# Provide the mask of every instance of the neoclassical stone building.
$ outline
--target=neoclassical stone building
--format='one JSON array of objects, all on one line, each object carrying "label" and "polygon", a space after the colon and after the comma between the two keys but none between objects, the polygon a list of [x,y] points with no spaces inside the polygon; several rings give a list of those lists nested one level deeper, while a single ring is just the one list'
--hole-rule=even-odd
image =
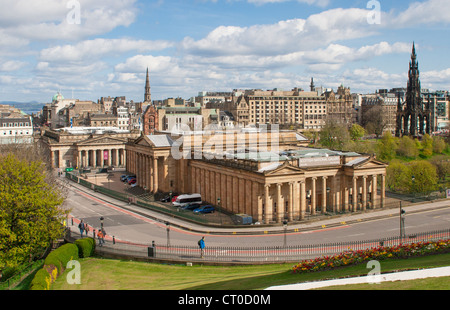
[{"label": "neoclassical stone building", "polygon": [[80,127],[76,128],[68,128],[56,130],[46,129],[41,132],[41,136],[38,141],[45,149],[49,151],[51,161],[53,168],[61,169],[70,168],[99,168],[112,166],[119,167],[125,167],[126,160],[125,145],[129,138],[136,139],[139,135],[139,131],[122,131],[111,128],[99,128],[89,127],[83,128]]},{"label": "neoclassical stone building", "polygon": [[200,193],[204,201],[214,205],[218,205],[232,213],[251,215],[256,222],[267,223],[302,220],[307,216],[319,213],[364,210],[368,208],[383,208],[385,200],[385,178],[387,165],[368,155],[340,152],[330,150],[307,148],[308,141],[302,136],[294,132],[284,131],[278,133],[244,132],[216,132],[212,135],[198,134],[188,134],[176,136],[162,135],[142,136],[135,140],[130,139],[126,145],[127,170],[137,175],[137,183],[142,187],[154,193],[160,192],[187,193]]}]

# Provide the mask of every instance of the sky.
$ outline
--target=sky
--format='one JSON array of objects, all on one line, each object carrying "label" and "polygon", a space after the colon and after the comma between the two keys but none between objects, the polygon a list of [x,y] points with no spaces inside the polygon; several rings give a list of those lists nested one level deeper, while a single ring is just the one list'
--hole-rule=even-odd
[{"label": "sky", "polygon": [[434,90],[450,90],[450,0],[387,1],[383,0],[129,0],[0,0],[0,101],[35,101],[46,103],[59,91],[67,98],[96,101],[102,97],[126,96],[128,100],[143,101],[146,69],[149,69],[152,99],[159,100],[176,97],[189,98],[201,91],[231,91],[235,89],[280,89],[289,90],[297,87],[308,90],[312,76],[316,85],[336,89],[342,84],[355,93],[372,93],[379,89],[406,87],[412,44],[416,43],[422,87]]}]

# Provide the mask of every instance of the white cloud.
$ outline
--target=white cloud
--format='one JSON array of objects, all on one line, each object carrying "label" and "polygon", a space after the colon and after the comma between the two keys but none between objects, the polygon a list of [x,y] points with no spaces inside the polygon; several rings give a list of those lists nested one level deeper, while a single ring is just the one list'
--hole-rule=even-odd
[{"label": "white cloud", "polygon": [[50,0],[2,0],[2,9],[0,12],[0,30],[11,36],[27,40],[77,40],[91,36],[106,33],[114,29],[119,26],[129,26],[134,20],[136,16],[136,10],[134,6],[136,0],[78,0],[80,7],[79,15],[81,19],[81,24],[73,24],[69,23],[67,18],[71,13],[73,8],[67,7],[68,1]]},{"label": "white cloud", "polygon": [[44,61],[80,61],[88,59],[97,58],[112,54],[119,55],[127,52],[134,51],[138,52],[162,50],[173,46],[173,43],[166,41],[151,41],[143,40],[121,39],[104,39],[98,38],[98,39],[82,41],[74,45],[69,45],[57,46],[45,49],[40,52],[40,59]]}]

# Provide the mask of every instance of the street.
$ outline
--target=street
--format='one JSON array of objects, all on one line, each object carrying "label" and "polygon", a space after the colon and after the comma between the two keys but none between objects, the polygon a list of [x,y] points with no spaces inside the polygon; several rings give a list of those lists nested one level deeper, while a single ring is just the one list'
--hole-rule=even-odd
[{"label": "street", "polygon": [[[76,219],[81,219],[97,230],[100,226],[100,217],[104,218],[104,228],[109,236],[115,236],[116,240],[142,244],[151,244],[152,240],[159,244],[166,244],[169,237],[171,245],[196,245],[198,240],[204,235],[208,246],[234,246],[238,247],[277,246],[283,245],[285,236],[283,228],[279,227],[276,233],[265,234],[260,232],[248,235],[236,234],[230,232],[221,234],[216,232],[212,233],[212,228],[201,228],[205,232],[200,231],[196,225],[186,223],[186,226],[192,226],[192,230],[182,229],[174,225],[167,226],[166,221],[172,222],[165,217],[156,213],[145,210],[149,215],[143,214],[144,210],[110,198],[106,201],[101,194],[93,192],[81,187],[77,188],[75,184],[69,182],[69,193],[64,207],[71,209],[71,215]],[[384,218],[359,222],[345,223],[346,218],[342,220],[342,225],[314,229],[307,231],[300,230],[296,232],[290,229],[286,236],[286,245],[319,244],[325,243],[369,240],[395,236],[399,236],[399,215]],[[450,228],[450,202],[449,205],[444,204],[445,208],[430,210],[412,214],[406,214],[405,223],[405,229],[406,235]],[[248,229],[249,230],[258,229],[255,225]],[[75,224],[71,228],[77,232]],[[259,231],[265,229],[260,227]]]}]

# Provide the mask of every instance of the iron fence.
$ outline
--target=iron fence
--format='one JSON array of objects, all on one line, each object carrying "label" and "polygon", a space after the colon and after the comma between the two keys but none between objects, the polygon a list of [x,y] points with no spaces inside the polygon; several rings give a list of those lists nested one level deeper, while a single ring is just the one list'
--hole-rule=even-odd
[{"label": "iron fence", "polygon": [[[355,241],[345,242],[333,242],[320,244],[304,245],[239,247],[231,246],[209,246],[205,248],[203,252],[196,246],[149,244],[142,244],[119,241],[110,237],[102,247],[96,246],[96,252],[101,255],[107,257],[130,259],[152,260],[152,259],[172,261],[187,262],[203,261],[206,262],[251,263],[265,263],[298,262],[302,260],[311,259],[324,256],[338,254],[351,250],[355,251],[383,247],[388,247],[419,242],[445,240],[450,238],[450,229],[436,231],[419,233],[412,235],[401,237],[397,236],[372,240]],[[77,237],[72,231],[72,237]]]}]

